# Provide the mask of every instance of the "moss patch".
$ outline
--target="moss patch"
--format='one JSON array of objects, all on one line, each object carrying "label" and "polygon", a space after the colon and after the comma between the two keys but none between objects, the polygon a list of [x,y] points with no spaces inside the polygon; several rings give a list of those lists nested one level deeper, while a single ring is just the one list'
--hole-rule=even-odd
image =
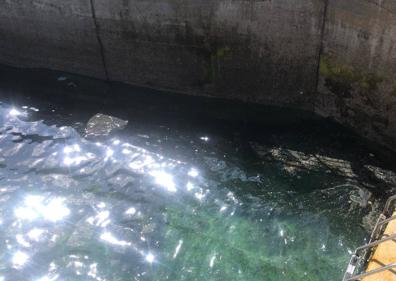
[{"label": "moss patch", "polygon": [[384,81],[384,78],[377,74],[372,73],[368,73],[355,69],[354,67],[333,62],[329,56],[323,56],[320,61],[320,75],[325,77],[326,85],[332,92],[339,96],[344,97],[350,97],[352,89],[356,89],[360,92],[364,92],[369,93],[376,91],[378,88],[378,84]]}]

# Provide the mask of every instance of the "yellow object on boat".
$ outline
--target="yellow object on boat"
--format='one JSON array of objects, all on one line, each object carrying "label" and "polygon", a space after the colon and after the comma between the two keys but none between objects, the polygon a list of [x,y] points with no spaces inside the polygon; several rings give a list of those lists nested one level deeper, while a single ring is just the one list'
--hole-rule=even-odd
[{"label": "yellow object on boat", "polygon": [[[376,249],[374,253],[369,262],[366,272],[368,272],[382,267],[387,264],[396,263],[396,240],[391,240],[380,244]],[[363,278],[362,281],[396,281],[396,268],[393,268],[386,271]],[[385,238],[390,235],[396,234],[396,220],[394,220],[389,222],[382,237]],[[396,216],[396,210],[393,215]]]}]

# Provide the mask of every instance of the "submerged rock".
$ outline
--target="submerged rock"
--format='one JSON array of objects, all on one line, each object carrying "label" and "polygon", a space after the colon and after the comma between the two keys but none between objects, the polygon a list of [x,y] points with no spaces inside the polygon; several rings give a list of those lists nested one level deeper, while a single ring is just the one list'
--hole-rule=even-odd
[{"label": "submerged rock", "polygon": [[116,117],[110,116],[99,113],[90,118],[87,124],[85,129],[86,137],[97,136],[105,136],[109,135],[112,131],[124,129],[127,125],[128,121],[120,119]]},{"label": "submerged rock", "polygon": [[280,147],[268,147],[252,142],[251,141],[250,145],[260,158],[263,158],[269,161],[274,161],[280,163],[285,171],[294,176],[298,172],[311,172],[309,171],[332,173],[349,178],[356,178],[357,176],[353,170],[350,162],[346,160],[329,157],[324,155],[307,153],[306,152],[293,150]]},{"label": "submerged rock", "polygon": [[383,169],[382,168],[371,165],[365,165],[366,170],[368,171],[370,176],[376,179],[376,180],[393,186],[396,185],[396,173],[392,171]]},{"label": "submerged rock", "polygon": [[352,194],[350,196],[351,201],[356,203],[359,204],[360,207],[365,208],[370,204],[372,197],[372,193],[368,190],[364,188],[356,186],[358,190],[358,195]]},{"label": "submerged rock", "polygon": [[362,218],[362,226],[369,232],[371,232],[374,228],[377,221],[382,211],[380,204],[378,201],[376,201],[372,204],[371,209],[371,211],[366,215]]}]

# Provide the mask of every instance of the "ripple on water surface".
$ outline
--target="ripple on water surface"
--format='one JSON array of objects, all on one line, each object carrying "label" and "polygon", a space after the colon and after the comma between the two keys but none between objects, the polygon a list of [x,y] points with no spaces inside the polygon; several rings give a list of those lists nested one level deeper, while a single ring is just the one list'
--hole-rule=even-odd
[{"label": "ripple on water surface", "polygon": [[[351,250],[362,242],[367,232],[360,225],[368,212],[350,197],[358,194],[358,177],[349,161],[318,155],[311,155],[280,147],[268,147],[256,142],[248,142],[253,155],[242,157],[235,142],[217,136],[186,134],[176,136],[163,129],[144,136],[131,132],[98,140],[86,139],[72,127],[52,125],[30,119],[31,108],[12,108],[2,103],[0,112],[0,280],[10,281],[87,280],[109,281],[122,280],[260,280],[280,281],[297,280],[340,280]],[[179,157],[181,150],[187,157]]]}]

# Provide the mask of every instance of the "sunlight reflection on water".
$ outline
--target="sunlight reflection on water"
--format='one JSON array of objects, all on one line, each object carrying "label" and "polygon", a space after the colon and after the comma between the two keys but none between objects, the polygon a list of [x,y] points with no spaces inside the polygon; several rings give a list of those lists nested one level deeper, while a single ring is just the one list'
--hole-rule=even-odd
[{"label": "sunlight reflection on water", "polygon": [[45,198],[43,196],[33,195],[29,195],[25,198],[23,206],[17,208],[14,213],[17,219],[24,220],[32,220],[43,217],[42,218],[49,221],[56,222],[62,220],[70,214],[70,210],[64,205],[65,198],[55,198],[51,199],[47,202],[45,202]]},{"label": "sunlight reflection on water", "polygon": [[[360,227],[364,213],[350,201],[350,194],[356,194],[354,184],[357,177],[348,161],[320,155],[310,155],[292,149],[263,147],[253,144],[260,157],[248,164],[240,162],[233,146],[226,154],[223,147],[212,146],[214,137],[207,135],[199,137],[206,152],[198,153],[191,143],[197,136],[188,136],[187,144],[175,142],[174,147],[180,146],[196,155],[194,159],[177,156],[157,143],[152,147],[135,144],[137,138],[155,141],[152,136],[113,137],[97,140],[85,139],[71,127],[50,126],[41,121],[22,120],[30,115],[16,107],[0,105],[0,168],[2,173],[0,191],[0,251],[6,254],[0,256],[0,281],[19,281],[78,280],[82,276],[88,280],[213,280],[261,280],[270,276],[271,280],[292,281],[304,278],[321,281],[339,277],[350,251],[367,234]],[[326,269],[318,273],[314,265],[317,260]],[[381,174],[377,167],[369,166],[372,171]],[[305,186],[300,191],[296,185]]]}]

